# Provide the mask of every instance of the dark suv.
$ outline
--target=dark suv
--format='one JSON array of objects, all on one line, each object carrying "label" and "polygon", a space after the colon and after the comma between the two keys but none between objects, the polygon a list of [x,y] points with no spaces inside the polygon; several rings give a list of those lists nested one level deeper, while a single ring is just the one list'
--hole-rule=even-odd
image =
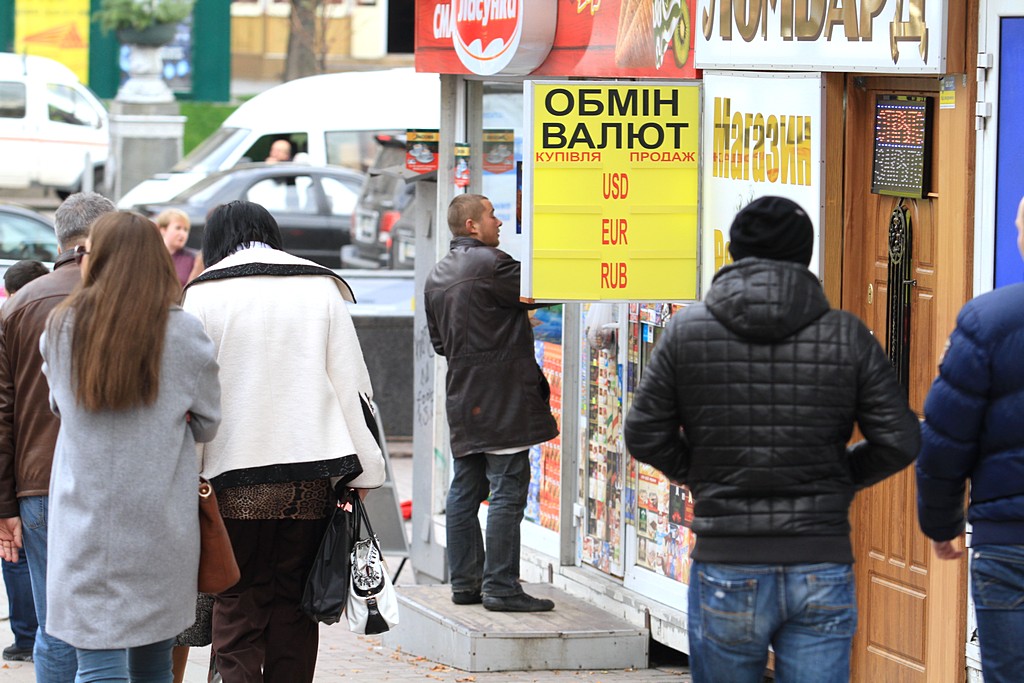
[{"label": "dark suv", "polygon": [[380,135],[376,138],[379,145],[378,152],[357,200],[352,222],[350,243],[341,249],[342,268],[410,268],[414,267],[412,242],[407,239],[394,239],[397,234],[412,235],[414,220],[411,214],[415,192],[415,184],[406,182],[401,175],[405,162],[405,137],[401,135]]}]

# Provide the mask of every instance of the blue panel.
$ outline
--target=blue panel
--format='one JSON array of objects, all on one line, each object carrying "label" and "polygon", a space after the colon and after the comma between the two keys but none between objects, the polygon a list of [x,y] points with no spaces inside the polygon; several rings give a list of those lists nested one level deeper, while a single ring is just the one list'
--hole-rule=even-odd
[{"label": "blue panel", "polygon": [[1001,20],[999,67],[1000,72],[998,101],[999,111],[996,193],[996,224],[995,287],[1024,281],[1024,264],[1017,246],[1017,233],[1015,221],[1018,204],[1024,195],[1024,126],[1019,125],[1024,109],[1024,17],[1006,17]]}]

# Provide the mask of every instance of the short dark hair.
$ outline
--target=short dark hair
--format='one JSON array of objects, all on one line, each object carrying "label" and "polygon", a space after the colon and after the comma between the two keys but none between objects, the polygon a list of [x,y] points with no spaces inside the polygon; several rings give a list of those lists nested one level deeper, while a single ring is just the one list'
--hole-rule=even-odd
[{"label": "short dark hair", "polygon": [[33,280],[49,272],[45,265],[41,262],[36,260],[21,260],[9,267],[3,276],[4,287],[9,296],[12,295]]},{"label": "short dark hair", "polygon": [[448,220],[449,228],[454,237],[468,235],[465,225],[466,221],[471,219],[475,221],[481,220],[484,208],[482,202],[488,198],[483,195],[477,194],[462,194],[454,197],[450,203],[448,211]]},{"label": "short dark hair", "polygon": [[203,260],[207,267],[215,264],[244,245],[261,241],[274,249],[283,250],[283,242],[278,224],[271,214],[261,205],[243,200],[237,200],[215,207],[209,215],[203,232],[202,245]]}]

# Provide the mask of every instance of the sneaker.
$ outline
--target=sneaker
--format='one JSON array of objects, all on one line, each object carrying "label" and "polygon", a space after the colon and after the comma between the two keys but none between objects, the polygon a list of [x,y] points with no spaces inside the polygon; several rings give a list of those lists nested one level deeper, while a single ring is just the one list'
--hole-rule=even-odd
[{"label": "sneaker", "polygon": [[482,598],[483,607],[490,611],[515,612],[538,612],[549,611],[554,608],[554,602],[548,599],[536,598],[525,593],[521,593],[516,595],[499,597],[495,596],[486,596]]},{"label": "sneaker", "polygon": [[2,656],[4,661],[12,661],[33,662],[33,648],[19,648],[14,645],[12,645],[2,650]]},{"label": "sneaker", "polygon": [[480,591],[454,591],[452,594],[452,603],[459,605],[465,605],[480,604],[482,600]]}]

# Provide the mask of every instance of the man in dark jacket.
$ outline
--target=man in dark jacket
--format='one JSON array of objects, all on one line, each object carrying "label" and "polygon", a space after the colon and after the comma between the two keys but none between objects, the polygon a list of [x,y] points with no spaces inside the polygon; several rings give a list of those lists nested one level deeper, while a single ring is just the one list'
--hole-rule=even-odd
[{"label": "man in dark jacket", "polygon": [[[965,552],[954,544],[965,532],[964,501],[966,482],[970,478],[970,503],[967,516],[972,525],[971,580],[980,644],[983,676],[986,683],[1018,682],[1024,680],[1024,661],[1019,654],[1024,633],[1024,405],[1024,284],[1013,284],[979,296],[963,306],[940,367],[940,371],[926,399],[922,449],[917,463],[918,511],[921,529],[933,542],[934,553],[941,559],[961,559]],[[1024,257],[1024,199],[1017,213],[1018,247]]]},{"label": "man in dark jacket", "polygon": [[[807,268],[813,252],[813,227],[806,213],[786,198],[766,197],[755,200],[737,215],[730,230],[730,251],[736,262],[718,272],[705,300],[674,316],[643,375],[625,425],[625,440],[631,455],[690,488],[695,501],[693,527],[696,536],[688,602],[691,669],[695,683],[761,682],[769,644],[774,648],[776,681],[829,683],[849,680],[850,653],[856,618],[848,509],[855,492],[898,472],[913,460],[919,445],[919,424],[885,354],[862,322],[849,313],[831,309],[818,280]],[[855,422],[866,439],[847,448]]]},{"label": "man in dark jacket", "polygon": [[[468,194],[455,197],[449,206],[448,221],[453,237],[449,254],[435,265],[425,282],[425,312],[434,351],[447,358],[446,405],[453,457],[453,477],[446,505],[447,553],[455,604],[482,603],[487,610],[525,612],[551,610],[554,602],[526,595],[519,582],[520,530],[530,482],[529,448],[557,436],[557,425],[550,409],[548,384],[535,360],[533,335],[528,310],[534,306],[520,302],[520,263],[498,248],[501,223],[490,201],[481,195]],[[486,530],[486,553],[477,515],[481,503],[490,494]]]},{"label": "man in dark jacket", "polygon": [[47,504],[52,461],[60,422],[50,409],[48,383],[43,374],[39,340],[50,312],[69,295],[81,279],[75,248],[84,247],[90,225],[95,218],[114,209],[114,204],[99,194],[89,192],[72,195],[56,210],[55,231],[60,252],[52,272],[29,283],[3,309],[0,321],[0,554],[10,561],[17,561],[19,547],[25,547],[39,627],[34,646],[34,667],[37,681],[48,683],[72,683],[78,666],[75,650],[65,643],[46,634]]}]

